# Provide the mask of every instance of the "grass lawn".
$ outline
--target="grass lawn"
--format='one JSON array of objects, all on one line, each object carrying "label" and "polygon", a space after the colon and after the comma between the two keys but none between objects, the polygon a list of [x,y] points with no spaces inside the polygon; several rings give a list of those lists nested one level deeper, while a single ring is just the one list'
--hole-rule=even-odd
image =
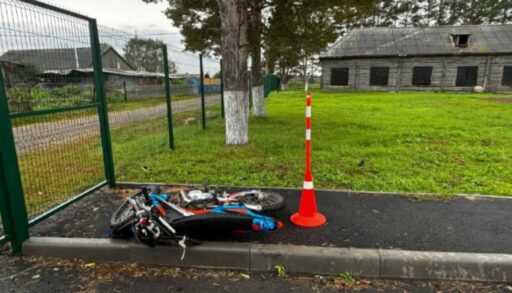
[{"label": "grass lawn", "polygon": [[[512,104],[486,101],[481,98],[512,97],[508,95],[417,92],[398,93],[314,93],[313,105],[313,169],[316,187],[358,190],[420,192],[431,192],[443,195],[469,193],[512,195],[512,160],[510,153],[512,144]],[[250,122],[250,144],[242,147],[224,146],[224,128],[222,119],[211,121],[206,131],[184,126],[176,129],[177,150],[173,152],[158,152],[141,158],[140,148],[129,147],[129,143],[116,144],[117,154],[129,158],[137,151],[137,160],[123,160],[125,167],[118,169],[119,179],[124,180],[200,183],[207,178],[210,183],[233,185],[300,187],[303,175],[304,115],[304,98],[301,92],[272,93],[267,102],[268,116],[264,118],[252,118]],[[150,137],[153,125],[139,125],[141,132]],[[137,165],[150,167],[151,174],[143,173]],[[364,159],[364,166],[359,166]]]},{"label": "grass lawn", "polygon": [[[468,94],[421,92],[387,93],[315,93],[313,99],[313,170],[316,188],[328,188],[375,191],[429,192],[444,195],[460,193],[512,195],[512,117],[512,103],[492,102],[483,98],[512,98],[510,94]],[[208,108],[217,118],[207,120],[207,130],[201,130],[199,118],[196,125],[183,125],[183,121],[190,117],[200,118],[198,111],[181,113],[174,116],[176,151],[169,151],[165,118],[156,118],[112,130],[112,141],[118,181],[145,181],[179,183],[201,183],[206,179],[213,184],[248,186],[266,186],[301,187],[304,167],[304,146],[305,98],[299,90],[272,94],[267,101],[268,117],[250,119],[250,144],[237,147],[224,145],[224,121],[220,119],[220,107]],[[32,212],[41,211],[101,181],[103,170],[98,136],[19,156],[27,202]]]}]

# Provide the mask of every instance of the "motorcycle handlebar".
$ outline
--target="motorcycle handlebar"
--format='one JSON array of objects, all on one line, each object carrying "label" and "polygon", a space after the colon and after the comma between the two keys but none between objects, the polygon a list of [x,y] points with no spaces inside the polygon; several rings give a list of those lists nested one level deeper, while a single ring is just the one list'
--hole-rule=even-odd
[{"label": "motorcycle handlebar", "polygon": [[150,186],[146,187],[147,186],[142,187],[142,193],[146,202],[150,204],[151,200],[149,196],[149,194],[153,194],[157,195],[161,193],[160,187],[155,185],[154,186]]}]

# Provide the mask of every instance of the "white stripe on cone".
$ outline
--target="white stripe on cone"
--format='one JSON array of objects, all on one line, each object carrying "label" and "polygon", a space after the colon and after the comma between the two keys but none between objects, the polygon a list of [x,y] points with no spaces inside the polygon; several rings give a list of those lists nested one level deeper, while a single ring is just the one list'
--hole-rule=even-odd
[{"label": "white stripe on cone", "polygon": [[306,129],[306,140],[311,140],[311,129]]},{"label": "white stripe on cone", "polygon": [[311,117],[311,106],[307,106],[306,109],[306,117],[309,118]]},{"label": "white stripe on cone", "polygon": [[304,185],[303,188],[309,190],[313,189],[314,187],[313,182],[311,181],[304,181]]}]

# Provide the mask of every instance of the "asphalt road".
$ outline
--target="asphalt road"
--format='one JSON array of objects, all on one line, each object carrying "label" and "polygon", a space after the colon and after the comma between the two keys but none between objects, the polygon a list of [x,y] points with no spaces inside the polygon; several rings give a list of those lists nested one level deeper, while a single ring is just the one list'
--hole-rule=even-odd
[{"label": "asphalt road", "polygon": [[[212,240],[296,244],[319,246],[398,249],[428,251],[446,251],[492,253],[512,253],[512,198],[474,198],[470,199],[461,197],[446,200],[426,199],[418,199],[394,195],[356,194],[344,192],[324,191],[316,191],[319,209],[327,216],[328,223],[321,228],[305,229],[293,226],[288,219],[298,206],[301,190],[273,190],[284,195],[287,201],[287,207],[279,217],[284,220],[285,226],[281,230],[270,232],[229,235],[213,237],[205,240]],[[31,235],[73,237],[106,237],[110,217],[115,208],[120,204],[129,191],[116,190],[98,192],[62,211],[32,229]]]},{"label": "asphalt road", "polygon": [[[16,146],[18,152],[23,152],[36,147],[45,147],[68,143],[94,135],[99,136],[99,124],[97,116],[85,116],[74,119],[70,119],[59,121],[31,124],[17,127],[13,129]],[[165,117],[166,113],[166,104],[156,106],[143,108],[109,113],[109,123],[111,128],[118,128],[135,122],[144,121],[153,118]],[[201,104],[199,99],[177,101],[172,103],[173,113],[178,113],[200,109]],[[220,104],[220,96],[208,96],[205,98],[207,106]]]}]

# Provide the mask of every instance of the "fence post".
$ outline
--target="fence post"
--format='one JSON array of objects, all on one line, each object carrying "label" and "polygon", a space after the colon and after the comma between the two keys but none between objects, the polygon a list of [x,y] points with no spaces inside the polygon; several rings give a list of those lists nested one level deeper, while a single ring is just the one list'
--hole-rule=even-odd
[{"label": "fence post", "polygon": [[206,129],[206,118],[205,105],[204,86],[204,79],[203,60],[203,54],[200,54],[200,88],[201,100],[202,120],[202,128],[205,129]]},{"label": "fence post", "polygon": [[2,69],[0,67],[0,163],[0,211],[6,235],[10,238],[13,252],[17,253],[21,252],[23,241],[29,238],[28,225],[28,219],[20,173],[17,157],[16,149],[9,112],[7,98]]},{"label": "fence post", "polygon": [[107,105],[104,86],[104,81],[101,52],[97,23],[95,19],[90,19],[89,24],[92,59],[92,63],[94,71],[94,83],[96,99],[98,106],[99,120],[104,166],[105,176],[109,186],[114,187],[116,183],[112,148]]},{"label": "fence post", "polygon": [[253,102],[252,87],[252,78],[250,74],[247,81],[247,82],[249,90],[249,109],[251,110],[253,106]]},{"label": "fence post", "polygon": [[123,85],[124,101],[127,102],[128,102],[127,90],[126,87],[126,81],[123,81]]},{"label": "fence post", "polygon": [[223,62],[221,58],[220,63],[220,71],[221,81],[220,85],[221,97],[221,116],[223,120],[225,118],[224,101],[224,83],[223,66]]},{"label": "fence post", "polygon": [[263,78],[264,92],[264,96],[266,99],[269,94],[269,87],[270,89],[269,82],[269,74],[265,74]]},{"label": "fence post", "polygon": [[167,110],[167,117],[169,137],[169,143],[170,149],[174,150],[175,146],[174,142],[173,123],[172,107],[171,100],[171,90],[170,85],[169,68],[168,59],[167,46],[163,43],[162,50],[164,71],[165,85],[166,102]]}]

